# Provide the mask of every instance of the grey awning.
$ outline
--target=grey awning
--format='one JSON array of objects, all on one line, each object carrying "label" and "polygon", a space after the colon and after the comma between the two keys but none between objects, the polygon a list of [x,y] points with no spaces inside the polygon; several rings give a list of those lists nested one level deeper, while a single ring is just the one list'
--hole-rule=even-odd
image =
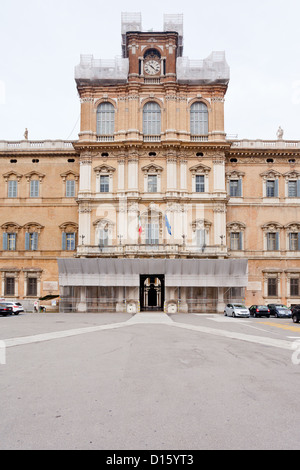
[{"label": "grey awning", "polygon": [[242,259],[207,259],[203,260],[189,259],[130,259],[108,258],[95,258],[65,259],[61,258],[56,261],[58,261],[60,286],[140,286],[140,274],[165,274],[165,286],[180,286],[243,287],[247,285],[248,281],[248,260]]}]

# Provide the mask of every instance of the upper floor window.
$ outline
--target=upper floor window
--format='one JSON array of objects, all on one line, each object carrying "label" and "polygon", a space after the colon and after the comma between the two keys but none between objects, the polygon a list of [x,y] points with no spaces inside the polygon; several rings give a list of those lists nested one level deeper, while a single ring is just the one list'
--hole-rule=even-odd
[{"label": "upper floor window", "polygon": [[267,250],[270,251],[275,251],[279,250],[279,232],[267,232],[266,234]]},{"label": "upper floor window", "polygon": [[8,183],[8,197],[11,198],[16,198],[17,196],[17,188],[18,184],[17,180],[9,180]]},{"label": "upper floor window", "polygon": [[109,192],[109,175],[100,175],[100,192]]},{"label": "upper floor window", "polygon": [[241,197],[242,195],[242,180],[240,179],[231,179],[229,182],[229,195],[232,197]]},{"label": "upper floor window", "polygon": [[143,134],[148,135],[161,135],[161,110],[159,105],[155,102],[147,102],[143,108]]},{"label": "upper floor window", "polygon": [[268,180],[270,179],[266,180],[266,197],[278,197],[278,179],[272,180],[274,179],[270,180]]},{"label": "upper floor window", "polygon": [[190,109],[190,131],[191,135],[207,135],[208,133],[208,111],[207,107],[204,103],[200,102],[196,102],[194,103],[193,103]]},{"label": "upper floor window", "polygon": [[195,175],[195,192],[200,193],[205,192],[205,176],[203,175]]},{"label": "upper floor window", "polygon": [[3,235],[3,250],[15,251],[16,250],[16,246],[17,234],[15,233],[8,233],[4,232]]},{"label": "upper floor window", "polygon": [[30,197],[39,197],[39,180],[31,180],[30,183]]},{"label": "upper floor window", "polygon": [[155,222],[151,222],[146,224],[146,244],[158,244],[159,242],[159,223]]},{"label": "upper floor window", "polygon": [[148,192],[155,193],[156,193],[158,189],[157,180],[157,175],[148,175],[147,188]]},{"label": "upper floor window", "polygon": [[66,197],[75,197],[75,180],[66,180]]},{"label": "upper floor window", "polygon": [[25,250],[32,251],[34,251],[38,249],[38,233],[36,232],[26,232],[25,235]]},{"label": "upper floor window", "polygon": [[297,180],[289,180],[287,184],[288,186],[288,197],[300,197],[300,181],[299,179]]},{"label": "upper floor window", "polygon": [[114,107],[111,103],[107,102],[103,102],[98,106],[97,111],[97,135],[113,135],[114,133],[115,121],[115,111]]}]

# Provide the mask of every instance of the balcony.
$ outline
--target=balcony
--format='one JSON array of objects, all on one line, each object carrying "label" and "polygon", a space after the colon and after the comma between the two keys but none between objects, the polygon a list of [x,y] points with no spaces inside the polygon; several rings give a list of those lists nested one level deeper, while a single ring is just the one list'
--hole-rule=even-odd
[{"label": "balcony", "polygon": [[77,256],[82,257],[121,257],[158,256],[181,257],[195,257],[199,258],[204,257],[204,258],[211,257],[222,257],[227,256],[227,247],[224,245],[217,245],[201,246],[177,244],[165,244],[132,244],[110,245],[103,246],[93,245],[79,245],[77,248]]}]

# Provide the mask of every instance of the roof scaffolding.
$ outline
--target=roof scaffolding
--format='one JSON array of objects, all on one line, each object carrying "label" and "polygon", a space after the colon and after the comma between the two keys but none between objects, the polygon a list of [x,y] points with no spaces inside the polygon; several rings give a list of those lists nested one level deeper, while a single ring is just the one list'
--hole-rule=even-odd
[{"label": "roof scaffolding", "polygon": [[80,64],[75,67],[75,81],[84,80],[96,81],[101,80],[102,83],[108,82],[109,83],[116,81],[119,83],[126,83],[128,75],[129,63],[127,58],[116,57],[115,59],[109,60],[95,59],[92,54],[80,55]]},{"label": "roof scaffolding", "polygon": [[215,83],[228,84],[230,76],[230,70],[225,58],[225,51],[213,51],[206,59],[200,60],[191,60],[187,57],[177,57],[177,79],[179,83],[204,84]]}]

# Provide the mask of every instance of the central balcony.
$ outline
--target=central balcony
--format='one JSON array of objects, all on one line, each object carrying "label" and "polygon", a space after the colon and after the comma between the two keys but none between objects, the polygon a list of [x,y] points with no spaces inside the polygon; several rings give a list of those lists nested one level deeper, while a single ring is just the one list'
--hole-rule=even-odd
[{"label": "central balcony", "polygon": [[77,248],[77,257],[121,257],[158,256],[181,257],[195,257],[199,258],[206,257],[227,257],[227,247],[224,245],[218,245],[200,246],[176,244],[120,244],[118,245],[107,245],[103,246],[93,245],[79,245]]}]

